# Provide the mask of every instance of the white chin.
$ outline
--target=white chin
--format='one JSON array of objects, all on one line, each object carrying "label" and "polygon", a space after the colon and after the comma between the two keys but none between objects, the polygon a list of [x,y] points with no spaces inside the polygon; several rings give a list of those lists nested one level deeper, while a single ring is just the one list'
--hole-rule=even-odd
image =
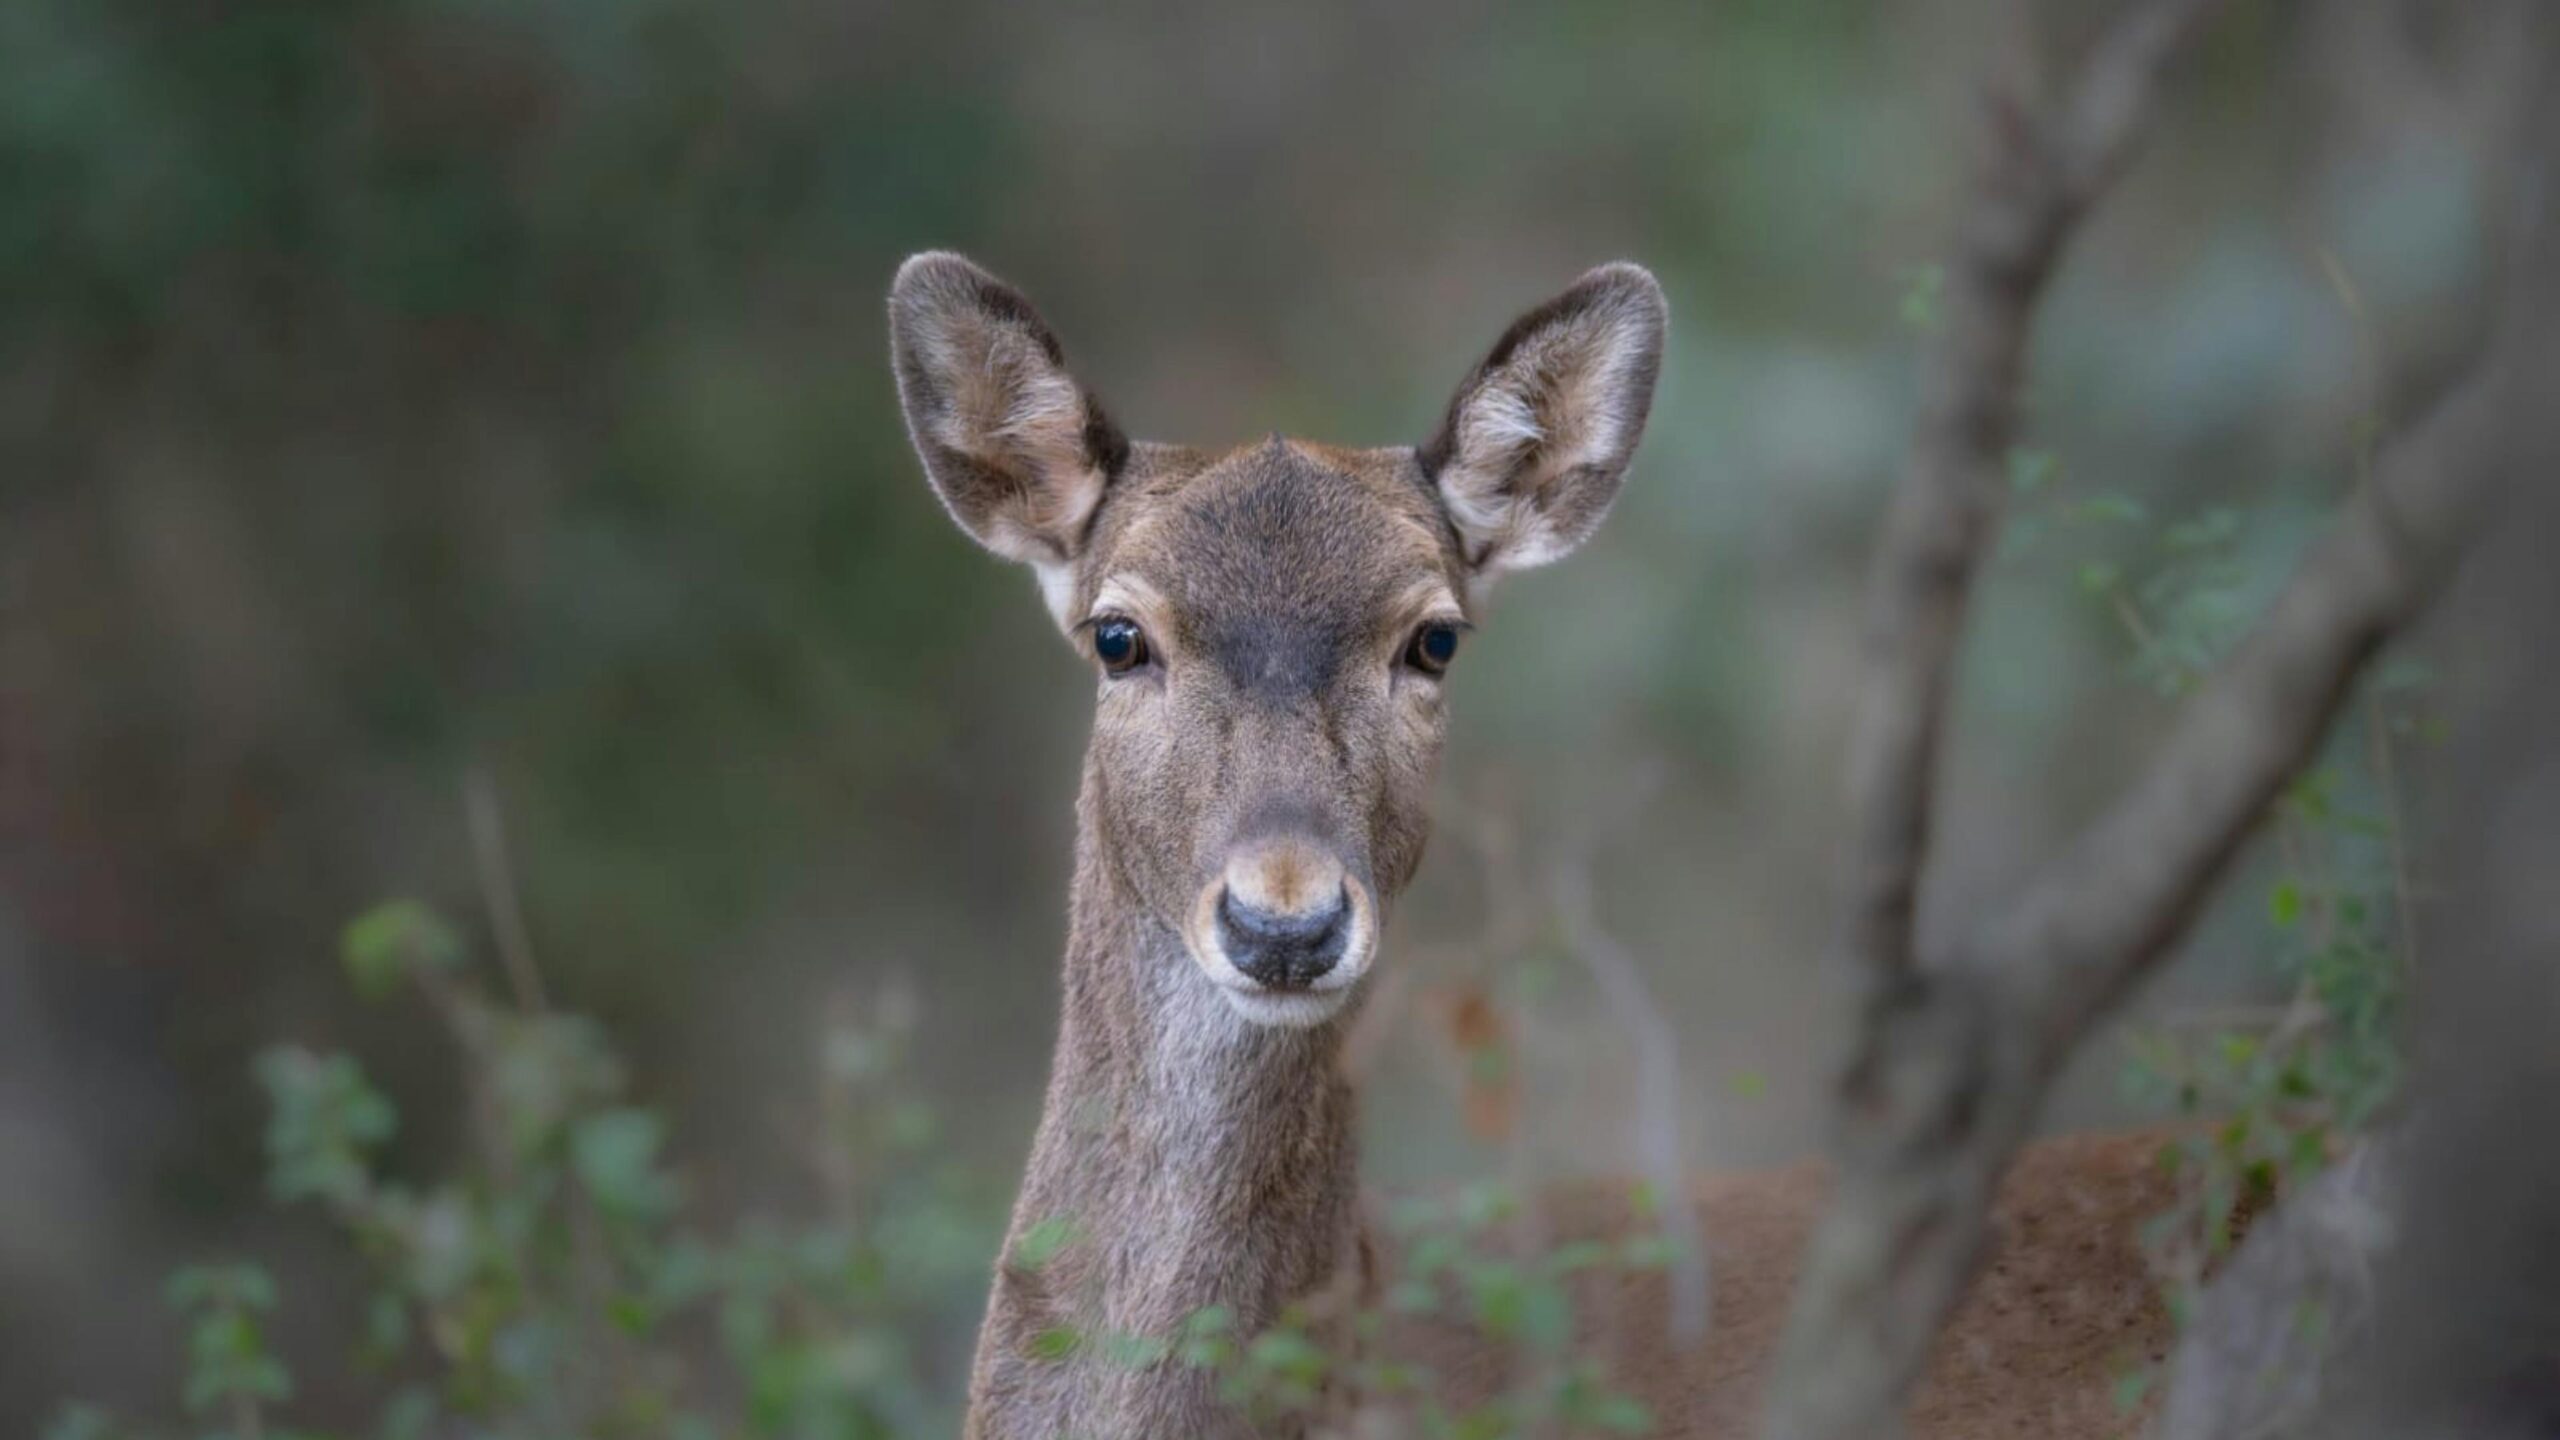
[{"label": "white chin", "polygon": [[1219,992],[1236,1014],[1250,1023],[1281,1028],[1308,1028],[1321,1024],[1341,1011],[1351,994],[1351,986],[1318,991],[1287,991],[1247,990],[1221,984]]}]

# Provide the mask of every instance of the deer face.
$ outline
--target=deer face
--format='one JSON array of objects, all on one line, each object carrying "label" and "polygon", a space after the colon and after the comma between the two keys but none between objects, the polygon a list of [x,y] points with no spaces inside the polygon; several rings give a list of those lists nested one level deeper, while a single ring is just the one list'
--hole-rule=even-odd
[{"label": "deer face", "polygon": [[1438,433],[1422,447],[1350,450],[1278,439],[1223,452],[1130,443],[1065,370],[1057,342],[1020,294],[957,256],[928,253],[902,267],[891,295],[893,357],[910,429],[934,487],[960,526],[994,551],[1033,566],[1056,622],[1095,665],[1100,693],[1086,771],[1084,826],[1129,902],[1178,938],[1201,976],[1248,1022],[1313,1026],[1339,1014],[1373,964],[1387,905],[1412,877],[1427,834],[1427,800],[1444,734],[1443,682],[1490,576],[1562,557],[1595,530],[1616,494],[1649,407],[1665,321],[1659,287],[1636,266],[1606,266],[1519,320],[1459,390]]}]

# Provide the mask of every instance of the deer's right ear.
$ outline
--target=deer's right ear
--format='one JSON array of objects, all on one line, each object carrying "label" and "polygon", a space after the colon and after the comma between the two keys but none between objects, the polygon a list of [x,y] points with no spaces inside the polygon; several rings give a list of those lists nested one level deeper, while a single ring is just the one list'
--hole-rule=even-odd
[{"label": "deer's right ear", "polygon": [[1027,300],[1017,291],[958,254],[929,252],[911,257],[898,271],[889,298],[892,358],[908,428],[935,490],[960,526],[990,550],[1036,567],[1053,594],[1082,547],[1091,517],[1128,453],[1128,442],[1063,367],[1061,346]]}]

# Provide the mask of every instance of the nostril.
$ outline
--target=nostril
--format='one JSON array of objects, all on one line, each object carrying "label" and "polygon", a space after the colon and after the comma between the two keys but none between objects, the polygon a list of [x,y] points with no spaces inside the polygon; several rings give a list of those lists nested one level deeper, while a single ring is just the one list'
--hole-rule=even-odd
[{"label": "nostril", "polygon": [[1283,941],[1313,937],[1338,926],[1347,906],[1347,898],[1338,893],[1329,906],[1319,910],[1283,912],[1241,901],[1230,888],[1221,893],[1220,920],[1232,931],[1255,939]]},{"label": "nostril", "polygon": [[1318,911],[1279,912],[1239,901],[1232,890],[1223,890],[1216,911],[1225,951],[1235,968],[1262,985],[1278,988],[1303,988],[1331,971],[1341,958],[1347,937],[1349,908],[1347,893],[1338,892],[1330,905]]}]

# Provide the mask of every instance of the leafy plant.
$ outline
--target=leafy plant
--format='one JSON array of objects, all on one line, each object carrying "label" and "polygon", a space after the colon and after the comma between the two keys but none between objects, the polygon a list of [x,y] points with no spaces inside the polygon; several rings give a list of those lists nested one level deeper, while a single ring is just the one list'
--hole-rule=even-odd
[{"label": "leafy plant", "polygon": [[[895,990],[825,1034],[815,1164],[831,1205],[822,1219],[794,1226],[752,1222],[717,1240],[688,1222],[685,1185],[669,1167],[664,1120],[633,1101],[624,1066],[592,1019],[545,1009],[526,985],[504,1002],[479,985],[458,931],[428,907],[404,900],[371,910],[348,927],[341,953],[350,981],[368,998],[417,997],[452,1040],[472,1121],[472,1162],[457,1174],[415,1185],[391,1177],[384,1162],[399,1116],[353,1057],[280,1044],[257,1057],[254,1071],[270,1102],[265,1142],[269,1190],[279,1202],[319,1206],[353,1242],[373,1283],[357,1359],[388,1387],[374,1432],[385,1439],[649,1436],[851,1440],[954,1430],[949,1379],[930,1372],[917,1337],[962,1320],[994,1237],[988,1196],[932,1159],[934,1113],[898,1083],[915,1007]],[[289,1374],[266,1344],[264,1321],[279,1301],[271,1278],[253,1265],[194,1266],[171,1279],[170,1300],[191,1318],[186,1408],[221,1419],[225,1440],[280,1436],[269,1416],[293,1397]],[[62,1410],[47,1440],[150,1436],[91,1406]]]},{"label": "leafy plant", "polygon": [[[2209,1266],[2229,1249],[2243,1213],[2321,1171],[2392,1096],[2402,1067],[2394,1028],[2416,947],[2397,796],[2400,751],[2435,733],[2424,704],[2429,680],[2423,667],[2400,660],[2377,668],[2352,722],[2332,739],[2325,762],[2290,786],[2272,815],[2275,863],[2259,903],[2261,944],[2251,950],[2289,991],[2282,1003],[2183,1014],[2132,1035],[2126,1089],[2156,1107],[2201,1123],[2165,1145],[2161,1163],[2182,1181],[2178,1206],[2154,1220],[2145,1235],[2175,1313],[2182,1318]],[[2241,637],[2259,606],[2258,577],[2240,551],[2252,520],[2240,510],[2217,506],[2163,525],[2130,496],[2073,494],[2050,452],[2023,450],[2011,457],[2010,479],[2018,512],[2006,541],[2012,555],[2075,540],[2084,557],[2069,560],[2074,587],[2116,622],[2132,651],[2131,675],[2162,696],[2190,693]]]},{"label": "leafy plant", "polygon": [[[1549,1246],[1519,1243],[1520,1200],[1506,1186],[1479,1183],[1444,1199],[1408,1198],[1387,1216],[1403,1260],[1394,1284],[1374,1300],[1346,1303],[1340,1295],[1321,1294],[1292,1308],[1259,1333],[1238,1334],[1231,1311],[1216,1305],[1190,1313],[1169,1335],[1139,1336],[1059,1327],[1034,1338],[1035,1352],[1051,1363],[1188,1367],[1212,1376],[1223,1399],[1258,1422],[1317,1418],[1345,1393],[1356,1395],[1363,1412],[1393,1418],[1397,1433],[1425,1440],[1495,1440],[1524,1435],[1640,1435],[1652,1433],[1652,1416],[1641,1403],[1614,1386],[1601,1359],[1574,1349],[1574,1284],[1579,1277],[1663,1268],[1675,1257],[1642,1206],[1629,1235],[1614,1241],[1587,1240]],[[1378,1343],[1404,1322],[1458,1327],[1512,1351],[1516,1380],[1480,1406],[1454,1408],[1440,1392],[1440,1377]]]}]

